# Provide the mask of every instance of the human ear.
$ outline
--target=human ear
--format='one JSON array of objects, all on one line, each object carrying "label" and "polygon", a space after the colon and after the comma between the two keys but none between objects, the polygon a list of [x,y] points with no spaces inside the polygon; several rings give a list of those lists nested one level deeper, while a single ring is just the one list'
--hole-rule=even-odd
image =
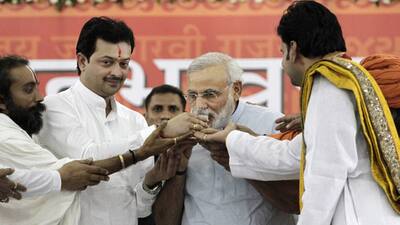
[{"label": "human ear", "polygon": [[86,56],[81,53],[78,53],[77,56],[77,60],[79,69],[82,71],[84,71],[88,62],[88,60]]}]

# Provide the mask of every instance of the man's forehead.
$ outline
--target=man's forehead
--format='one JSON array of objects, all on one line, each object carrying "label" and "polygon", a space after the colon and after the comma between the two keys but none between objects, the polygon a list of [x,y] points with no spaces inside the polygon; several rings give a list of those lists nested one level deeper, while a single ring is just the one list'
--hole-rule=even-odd
[{"label": "man's forehead", "polygon": [[36,80],[34,81],[38,82],[37,74],[34,72],[32,68],[27,65],[26,66],[26,67],[30,72],[32,76],[33,80]]},{"label": "man's forehead", "polygon": [[207,89],[218,89],[222,88],[226,86],[228,81],[228,74],[224,66],[222,65],[214,65],[216,66],[211,66],[203,69],[203,70],[192,72],[189,76],[189,80],[188,78],[189,84],[189,89],[197,91],[203,91]]},{"label": "man's forehead", "polygon": [[11,79],[15,82],[26,83],[33,82],[37,83],[39,82],[36,74],[28,65],[21,65],[23,66],[16,67],[10,70]]},{"label": "man's forehead", "polygon": [[181,100],[178,94],[172,93],[157,93],[159,94],[155,94],[151,97],[149,105],[150,107],[157,106],[174,106],[183,107]]},{"label": "man's forehead", "polygon": [[99,38],[96,42],[96,48],[94,53],[92,54],[95,54],[99,57],[109,57],[121,59],[130,59],[131,55],[131,47],[129,43],[125,42],[113,43],[107,42]]},{"label": "man's forehead", "polygon": [[154,94],[151,98],[150,103],[153,104],[174,105],[177,103],[180,103],[180,98],[178,94],[172,93],[157,93],[159,94]]}]

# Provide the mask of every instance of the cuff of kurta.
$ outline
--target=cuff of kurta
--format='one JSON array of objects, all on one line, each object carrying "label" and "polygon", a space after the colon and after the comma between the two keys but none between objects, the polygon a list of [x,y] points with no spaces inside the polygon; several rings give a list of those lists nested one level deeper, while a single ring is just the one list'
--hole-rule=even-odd
[{"label": "cuff of kurta", "polygon": [[55,171],[51,171],[51,174],[53,182],[52,188],[53,187],[52,191],[57,192],[61,191],[62,183],[60,173],[58,171],[54,170]]},{"label": "cuff of kurta", "polygon": [[226,145],[230,159],[230,164],[241,164],[241,158],[244,158],[244,154],[243,149],[245,148],[241,147],[245,143],[241,143],[240,140],[240,136],[245,133],[235,130],[229,133],[226,139]]},{"label": "cuff of kurta", "polygon": [[136,185],[136,190],[137,198],[138,198],[146,200],[155,200],[155,199],[157,195],[157,194],[154,195],[150,194],[143,189],[143,182],[141,182]]}]

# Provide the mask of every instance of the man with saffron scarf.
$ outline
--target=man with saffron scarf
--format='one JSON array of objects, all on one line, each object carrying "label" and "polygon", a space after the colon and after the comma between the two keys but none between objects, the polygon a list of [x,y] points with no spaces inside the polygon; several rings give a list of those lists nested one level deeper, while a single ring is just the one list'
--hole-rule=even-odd
[{"label": "man with saffron scarf", "polygon": [[[340,52],[346,51],[345,45],[340,26],[335,15],[319,3],[311,1],[297,1],[290,6],[281,19],[277,32],[282,39],[283,67],[290,77],[293,85],[302,86],[301,103],[301,112],[304,130],[304,140],[298,137],[289,142],[283,142],[289,150],[284,152],[272,151],[278,143],[272,144],[267,142],[268,137],[254,137],[246,133],[232,130],[235,126],[228,126],[224,131],[214,134],[202,135],[206,141],[225,141],[230,155],[230,163],[232,174],[236,176],[232,165],[253,161],[253,165],[264,163],[264,170],[258,170],[252,175],[262,177],[266,180],[292,178],[300,171],[300,195],[301,209],[298,224],[328,225],[383,224],[400,224],[400,194],[400,169],[399,157],[400,145],[397,131],[387,103],[381,91],[375,81],[363,67],[349,60],[342,58]],[[298,163],[299,147],[302,143],[300,170],[294,168]],[[263,148],[272,153],[269,158],[261,157]]]}]

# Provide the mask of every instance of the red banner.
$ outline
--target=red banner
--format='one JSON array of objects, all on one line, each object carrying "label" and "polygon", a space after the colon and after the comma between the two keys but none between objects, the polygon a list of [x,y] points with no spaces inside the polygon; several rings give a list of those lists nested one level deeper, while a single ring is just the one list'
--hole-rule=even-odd
[{"label": "red banner", "polygon": [[[246,101],[267,105],[275,109],[288,113],[298,112],[298,90],[292,87],[286,76],[283,76],[280,64],[279,38],[276,34],[276,27],[282,13],[288,5],[290,1],[268,1],[261,3],[241,3],[193,1],[158,4],[151,1],[140,2],[132,1],[120,5],[116,3],[105,3],[94,6],[87,3],[66,9],[60,12],[46,3],[37,3],[29,5],[0,5],[0,54],[20,54],[32,60],[31,65],[38,72],[41,83],[41,91],[45,94],[57,93],[72,84],[76,79],[75,45],[80,30],[84,22],[92,16],[107,16],[122,19],[133,29],[137,41],[130,67],[133,72],[118,95],[119,100],[130,107],[140,111],[145,97],[152,87],[165,83],[180,87],[185,91],[186,85],[185,70],[192,59],[208,51],[217,51],[224,52],[236,58],[245,71],[243,78],[245,86],[243,97]],[[354,57],[361,57],[375,53],[387,53],[400,55],[400,31],[398,23],[400,19],[400,2],[377,7],[369,2],[341,0],[333,1],[326,0],[322,2],[337,15],[342,25],[348,49],[348,54]]]}]

